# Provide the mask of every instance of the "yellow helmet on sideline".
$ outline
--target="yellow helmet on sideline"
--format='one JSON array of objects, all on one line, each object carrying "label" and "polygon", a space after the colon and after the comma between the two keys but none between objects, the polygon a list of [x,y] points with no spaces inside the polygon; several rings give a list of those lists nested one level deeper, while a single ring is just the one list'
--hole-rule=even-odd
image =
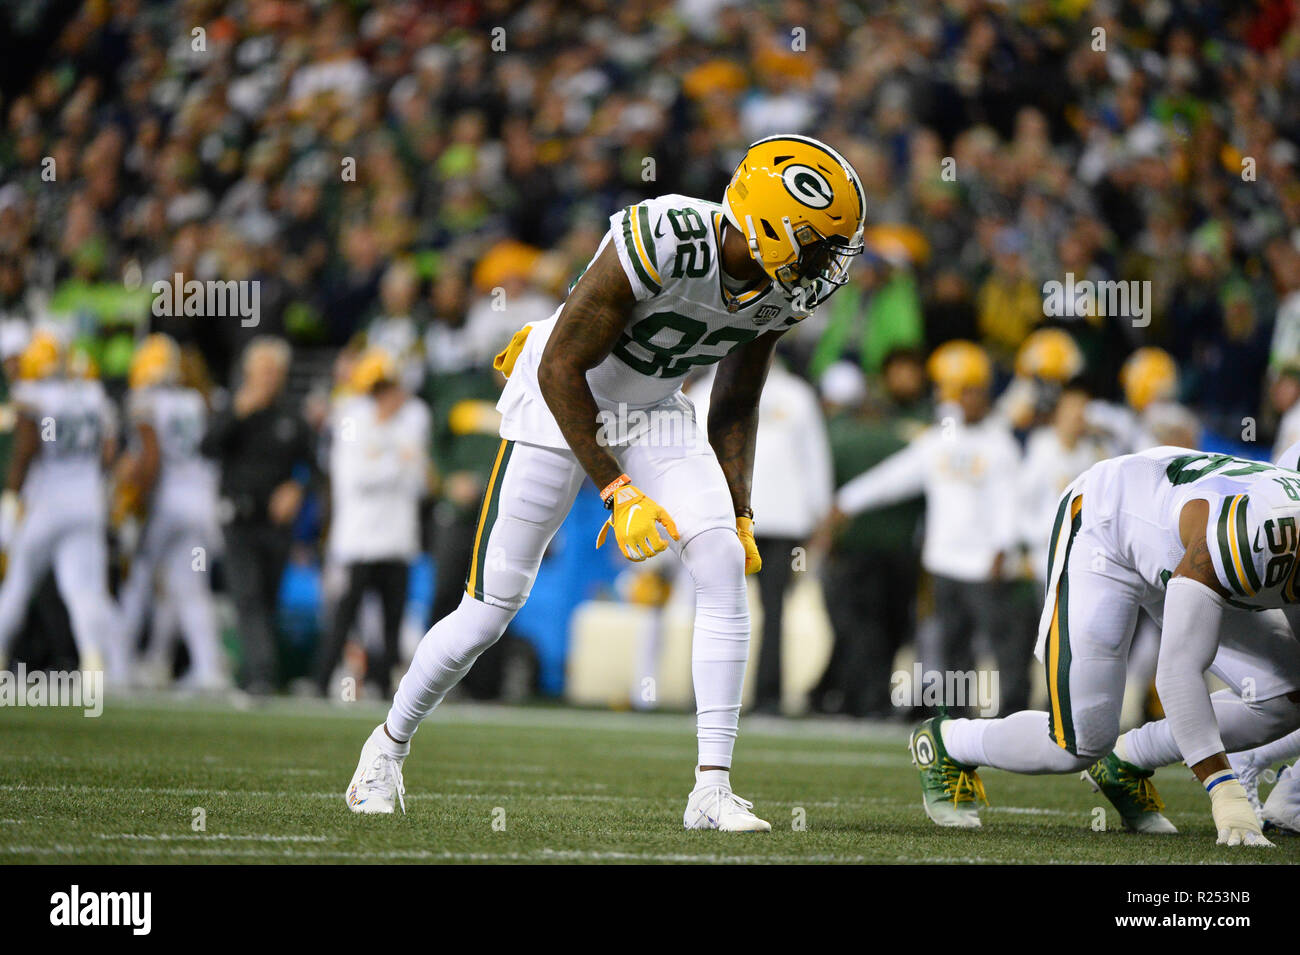
[{"label": "yellow helmet on sideline", "polygon": [[379,382],[395,382],[397,378],[396,364],[390,353],[385,349],[378,347],[370,347],[365,350],[357,361],[350,375],[349,384],[354,391],[360,394],[368,394]]},{"label": "yellow helmet on sideline", "polygon": [[1122,366],[1119,377],[1128,404],[1136,411],[1140,412],[1154,402],[1171,399],[1175,396],[1178,386],[1178,370],[1174,359],[1162,348],[1147,346],[1138,349],[1132,353]]},{"label": "yellow helmet on sideline", "polygon": [[19,378],[26,380],[37,380],[49,377],[57,373],[60,369],[63,357],[63,346],[55,334],[48,331],[43,330],[35,332],[19,356]]},{"label": "yellow helmet on sideline", "polygon": [[1031,377],[1063,384],[1078,375],[1084,369],[1084,357],[1076,342],[1067,332],[1057,328],[1044,328],[1031,333],[1022,344],[1017,353],[1015,361],[1016,374],[1023,377]]},{"label": "yellow helmet on sideline", "polygon": [[798,135],[778,135],[751,144],[726,189],[722,205],[728,223],[746,237],[751,256],[787,296],[809,312],[847,281],[848,264],[862,251],[865,214],[864,193],[857,172],[838,152],[818,140]]},{"label": "yellow helmet on sideline", "polygon": [[986,352],[978,345],[968,340],[953,340],[942,345],[932,353],[927,364],[927,371],[937,386],[942,401],[956,401],[964,389],[974,387],[988,387],[992,380],[992,364]]},{"label": "yellow helmet on sideline", "polygon": [[154,333],[146,337],[137,348],[131,360],[128,375],[128,383],[131,388],[141,388],[165,383],[170,384],[178,380],[180,369],[180,350],[174,339],[167,335],[159,333]]}]

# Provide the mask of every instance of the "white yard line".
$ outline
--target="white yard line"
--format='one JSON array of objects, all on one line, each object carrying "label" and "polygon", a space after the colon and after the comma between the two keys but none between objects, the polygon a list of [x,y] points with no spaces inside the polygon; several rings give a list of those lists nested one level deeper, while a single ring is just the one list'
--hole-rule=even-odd
[{"label": "white yard line", "polygon": [[[695,717],[687,713],[623,712],[540,706],[516,706],[465,702],[442,705],[431,719],[433,724],[466,725],[499,725],[520,728],[584,729],[639,732],[681,732],[690,737],[694,733]],[[324,704],[310,699],[278,698],[247,708],[220,701],[156,696],[109,698],[108,709],[204,712],[238,717],[247,714],[299,718],[382,719],[389,705],[377,701],[346,704]],[[823,718],[789,719],[777,717],[741,715],[740,737],[861,742],[905,742],[910,729],[900,724]]]},{"label": "white yard line", "polygon": [[[791,864],[820,862],[859,863],[870,861],[869,856],[828,854],[810,855],[734,855],[715,853],[668,853],[541,849],[527,852],[507,852],[411,850],[357,851],[342,849],[331,851],[286,849],[282,852],[269,851],[154,845],[139,843],[124,847],[130,854],[144,856],[202,856],[294,860],[309,859],[341,859],[349,861],[506,862],[602,862],[607,861],[729,864]],[[0,853],[11,855],[50,855],[73,856],[90,854],[103,851],[96,846],[53,845],[0,847]]]}]

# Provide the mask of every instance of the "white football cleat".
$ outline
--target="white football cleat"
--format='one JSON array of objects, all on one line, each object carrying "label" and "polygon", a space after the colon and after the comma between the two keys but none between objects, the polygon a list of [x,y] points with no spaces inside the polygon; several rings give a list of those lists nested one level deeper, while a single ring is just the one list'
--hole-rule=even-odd
[{"label": "white football cleat", "polygon": [[771,828],[770,824],[751,813],[753,803],[734,794],[729,785],[715,784],[700,784],[700,770],[696,768],[697,786],[690,794],[683,819],[685,830],[713,830],[739,832],[768,832]]},{"label": "white football cleat", "polygon": [[344,798],[351,812],[373,814],[392,814],[396,802],[405,814],[402,766],[404,759],[390,756],[381,749],[376,735],[385,732],[382,723],[370,736],[363,747],[358,765]]},{"label": "white football cleat", "polygon": [[1263,804],[1261,814],[1263,822],[1291,833],[1300,833],[1300,778],[1292,767],[1285,767],[1280,773],[1277,783]]}]

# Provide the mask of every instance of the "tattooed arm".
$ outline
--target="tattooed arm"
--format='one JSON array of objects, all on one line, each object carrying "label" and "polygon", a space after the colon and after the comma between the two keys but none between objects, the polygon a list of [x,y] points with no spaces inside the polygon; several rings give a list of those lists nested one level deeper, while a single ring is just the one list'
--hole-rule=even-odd
[{"label": "tattooed arm", "polygon": [[1212,663],[1219,644],[1219,628],[1228,592],[1217,579],[1206,535],[1210,504],[1202,499],[1187,503],[1180,513],[1179,532],[1186,549],[1167,586],[1156,683],[1173,735],[1194,773],[1203,781],[1215,773],[1230,768],[1203,675]]},{"label": "tattooed arm", "polygon": [[1183,558],[1173,572],[1173,577],[1186,577],[1203,584],[1221,597],[1230,597],[1230,593],[1219,582],[1214,567],[1206,534],[1209,514],[1209,503],[1203,499],[1189,501],[1181,510],[1179,522],[1180,537],[1186,549]]},{"label": "tattooed arm", "polygon": [[626,325],[635,297],[613,244],[609,242],[602,253],[594,260],[569,294],[541,358],[537,376],[540,389],[570,448],[599,490],[621,476],[622,468],[599,440],[598,408],[586,379],[586,373],[606,359]]},{"label": "tattooed arm", "polygon": [[719,363],[711,393],[708,423],[708,437],[725,475],[737,513],[749,508],[758,416],[759,400],[781,332],[768,332],[730,353]]}]

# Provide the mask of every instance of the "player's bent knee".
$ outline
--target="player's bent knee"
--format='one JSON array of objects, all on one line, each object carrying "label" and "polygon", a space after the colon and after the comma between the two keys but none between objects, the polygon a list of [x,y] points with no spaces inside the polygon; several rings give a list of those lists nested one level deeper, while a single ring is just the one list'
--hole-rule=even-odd
[{"label": "player's bent knee", "polygon": [[500,639],[517,611],[495,606],[465,594],[459,606],[446,619],[452,632],[459,636],[458,649],[468,663]]},{"label": "player's bent knee", "polygon": [[1112,751],[1119,735],[1119,726],[1118,715],[1112,706],[1107,705],[1088,709],[1076,708],[1075,715],[1076,738],[1068,751],[1080,761],[1080,768],[1086,768]]},{"label": "player's bent knee", "polygon": [[681,559],[699,589],[721,586],[743,588],[745,573],[745,551],[733,529],[713,528],[702,532],[690,540],[682,550]]},{"label": "player's bent knee", "polygon": [[1300,704],[1292,700],[1288,694],[1264,700],[1244,701],[1266,724],[1267,742],[1271,742],[1300,728]]}]

